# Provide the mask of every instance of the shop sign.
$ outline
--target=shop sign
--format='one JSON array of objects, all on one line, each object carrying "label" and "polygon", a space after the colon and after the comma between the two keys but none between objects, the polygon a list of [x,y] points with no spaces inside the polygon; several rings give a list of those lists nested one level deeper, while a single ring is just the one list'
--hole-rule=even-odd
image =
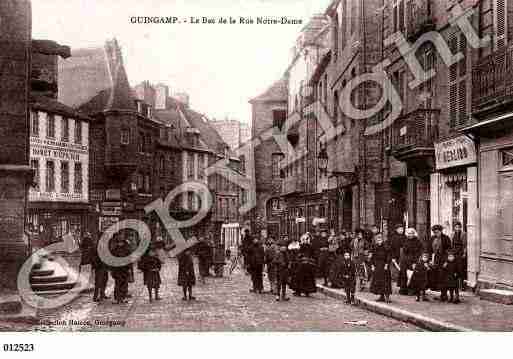
[{"label": "shop sign", "polygon": [[121,198],[121,193],[120,189],[107,189],[106,192],[106,199],[109,200],[120,200]]},{"label": "shop sign", "polygon": [[107,216],[120,216],[121,214],[121,206],[120,202],[118,205],[110,205],[110,203],[103,203],[102,206],[102,215]]},{"label": "shop sign", "polygon": [[111,217],[113,216],[108,217],[102,216],[103,217],[99,217],[99,228],[100,232],[104,232],[110,227],[120,221],[118,217]]},{"label": "shop sign", "polygon": [[435,143],[436,166],[437,170],[476,163],[477,159],[474,142],[466,136],[460,136],[443,142]]}]

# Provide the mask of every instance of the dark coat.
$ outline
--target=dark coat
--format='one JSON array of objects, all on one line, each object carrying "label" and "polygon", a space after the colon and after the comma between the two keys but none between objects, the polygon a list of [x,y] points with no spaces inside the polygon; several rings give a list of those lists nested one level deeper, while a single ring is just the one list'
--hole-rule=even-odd
[{"label": "dark coat", "polygon": [[92,259],[94,255],[95,248],[93,239],[89,237],[84,237],[81,242],[80,244],[81,258],[80,265],[85,265],[92,264]]},{"label": "dark coat", "polygon": [[298,292],[308,294],[316,292],[316,280],[315,275],[317,268],[316,262],[313,258],[306,256],[301,256],[299,260],[296,268],[295,279],[295,287],[291,288]]},{"label": "dark coat", "polygon": [[372,276],[371,291],[372,293],[382,295],[387,295],[391,294],[392,290],[391,283],[391,274],[390,270],[391,260],[391,252],[390,247],[386,244],[373,246],[372,253],[371,263],[374,267],[374,271]]},{"label": "dark coat", "polygon": [[401,249],[406,241],[406,237],[404,234],[400,234],[395,231],[391,234],[390,239],[390,244],[392,259],[394,259],[399,263],[401,256]]},{"label": "dark coat", "polygon": [[411,282],[409,286],[417,292],[423,291],[428,289],[431,270],[429,263],[424,263],[421,259],[416,263]]},{"label": "dark coat", "polygon": [[241,250],[243,255],[246,256],[248,255],[248,252],[253,244],[253,239],[251,235],[249,234],[243,234],[241,241]]},{"label": "dark coat", "polygon": [[420,257],[422,253],[422,242],[417,238],[413,238],[411,239],[406,239],[403,243],[402,250],[402,254],[400,260],[400,269],[398,283],[399,287],[405,289],[407,288],[407,269],[411,270],[413,265],[418,262]]},{"label": "dark coat", "polygon": [[255,270],[262,270],[263,267],[265,263],[265,250],[262,244],[258,243],[253,243],[249,248],[247,253],[248,259],[248,268],[250,271]]},{"label": "dark coat", "polygon": [[288,253],[283,251],[279,251],[274,258],[274,267],[276,271],[276,278],[279,283],[287,283],[289,280],[289,258]]},{"label": "dark coat", "polygon": [[288,276],[289,274],[288,283],[290,288],[295,291],[298,286],[296,273],[298,272],[299,261],[300,255],[300,250],[296,249],[289,249],[287,255],[289,263],[289,267]]},{"label": "dark coat", "polygon": [[196,280],[195,275],[193,259],[190,254],[181,254],[178,258],[178,285],[184,287],[192,286],[196,284]]},{"label": "dark coat", "polygon": [[438,247],[436,244],[436,237],[432,236],[428,244],[428,252],[435,255],[435,259],[434,261],[436,266],[439,266],[445,262],[447,258],[447,252],[451,247],[451,242],[450,238],[446,235],[442,234],[440,241],[440,245]]},{"label": "dark coat", "polygon": [[343,255],[339,255],[335,260],[332,266],[330,273],[330,279],[331,283],[334,288],[342,288],[349,289],[353,292],[355,291],[356,281],[356,264],[351,260],[345,260]]},{"label": "dark coat", "polygon": [[452,239],[452,248],[456,257],[459,258],[464,257],[462,256],[466,253],[467,241],[467,236],[465,232],[455,232]]},{"label": "dark coat", "polygon": [[138,268],[143,272],[144,284],[145,285],[150,288],[159,288],[161,283],[161,279],[160,272],[162,264],[159,258],[155,256],[145,255],[141,257],[141,258],[138,264]]},{"label": "dark coat", "polygon": [[[112,277],[116,280],[124,281],[124,280],[128,281],[130,274],[130,265],[126,265],[124,266],[112,267],[111,270]],[[124,258],[122,257],[127,257],[131,254],[130,248],[128,242],[124,241],[122,245],[118,245],[113,248],[112,253],[114,256]]]},{"label": "dark coat", "polygon": [[458,288],[459,284],[459,280],[461,279],[461,272],[457,260],[452,262],[447,262],[443,264],[440,270],[439,285],[441,289],[453,289]]}]

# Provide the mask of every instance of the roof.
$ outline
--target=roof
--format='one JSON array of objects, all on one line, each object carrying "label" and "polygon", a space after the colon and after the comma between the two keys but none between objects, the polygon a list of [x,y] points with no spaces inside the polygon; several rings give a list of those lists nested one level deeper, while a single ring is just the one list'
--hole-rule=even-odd
[{"label": "roof", "polygon": [[49,97],[33,93],[31,93],[29,99],[29,103],[31,108],[35,110],[45,111],[46,112],[59,115],[70,118],[75,118],[85,120],[91,120],[91,118],[86,116],[82,114],[70,107],[63,104],[56,100]]},{"label": "roof", "polygon": [[254,98],[249,101],[250,103],[257,102],[285,101],[289,100],[288,99],[288,82],[285,77],[283,77],[271,85],[268,89],[258,96]]},{"label": "roof", "polygon": [[135,111],[136,107],[124,65],[121,50],[116,39],[105,42],[104,47],[73,50],[69,59],[59,59],[59,73],[58,77],[59,101],[73,108],[89,114],[110,110],[130,110]]}]

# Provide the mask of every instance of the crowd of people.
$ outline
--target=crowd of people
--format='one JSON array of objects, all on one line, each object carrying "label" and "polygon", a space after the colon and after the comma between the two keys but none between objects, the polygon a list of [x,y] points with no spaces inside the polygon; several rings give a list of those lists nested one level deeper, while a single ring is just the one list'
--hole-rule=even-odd
[{"label": "crowd of people", "polygon": [[324,285],[345,290],[348,303],[354,303],[354,292],[368,290],[378,296],[377,301],[391,302],[392,285],[394,281],[399,288],[399,295],[414,295],[417,301],[428,301],[427,290],[441,292],[438,298],[441,302],[460,303],[460,290],[464,288],[467,268],[467,250],[466,235],[462,230],[462,226],[459,222],[454,224],[454,232],[452,237],[445,235],[442,225],[434,225],[431,229],[433,235],[422,240],[414,228],[406,228],[401,224],[396,225],[392,234],[385,239],[383,235],[376,226],[338,234],[331,230],[317,228],[315,233],[306,232],[299,239],[288,240],[287,236],[279,240],[275,240],[266,236],[252,236],[248,229],[243,232],[241,247],[246,271],[251,277],[252,286],[250,291],[259,294],[264,292],[264,274],[266,271],[269,284],[269,292],[275,294],[277,301],[289,301],[286,293],[287,287],[297,296],[309,296],[316,291],[316,280],[320,278]]},{"label": "crowd of people", "polygon": [[[440,292],[439,300],[443,302],[460,303],[460,290],[464,287],[467,263],[467,241],[461,223],[455,223],[452,237],[445,235],[442,225],[436,225],[431,228],[433,235],[423,241],[414,228],[406,228],[401,224],[396,225],[392,234],[385,239],[376,226],[338,234],[332,229],[329,234],[326,229],[316,228],[315,233],[306,232],[298,239],[287,239],[275,240],[264,235],[253,236],[247,228],[243,231],[240,247],[244,262],[244,269],[251,278],[251,293],[264,294],[264,273],[266,273],[270,293],[276,295],[276,301],[288,301],[287,288],[291,290],[294,296],[309,296],[316,291],[318,278],[327,286],[346,290],[347,303],[354,303],[354,292],[368,290],[378,296],[378,301],[391,302],[392,282],[396,282],[399,295],[415,295],[417,301],[429,301],[427,290]],[[104,294],[110,274],[114,281],[114,303],[126,303],[129,296],[129,283],[134,283],[134,264],[128,264],[121,266],[109,267],[100,258],[96,241],[87,233],[81,242],[82,257],[80,265],[91,264],[94,271],[95,290],[93,300],[102,301],[109,298]],[[183,290],[183,300],[195,300],[191,290],[196,283],[193,255],[198,257],[198,271],[202,284],[209,275],[212,264],[212,244],[207,238],[200,238],[197,245],[178,255],[178,274],[177,283]],[[162,261],[158,253],[160,241],[153,242],[146,252],[135,265],[142,274],[144,284],[148,290],[149,301],[160,300],[159,290],[161,283],[160,271],[162,267]],[[134,250],[135,244],[120,236],[115,236],[111,242],[111,253],[117,257],[128,257]]]},{"label": "crowd of people", "polygon": [[[101,259],[98,249],[98,240],[93,239],[90,233],[85,233],[80,243],[81,257],[79,273],[84,265],[91,265],[94,279],[94,288],[93,301],[100,302],[111,298],[105,293],[109,279],[109,272],[114,282],[114,304],[125,304],[131,296],[129,292],[129,284],[135,282],[134,265],[141,272],[144,285],[147,287],[149,301],[162,300],[159,291],[161,284],[161,278],[160,273],[163,262],[162,258],[159,254],[159,250],[163,248],[163,243],[159,241],[153,241],[146,251],[136,263],[129,263],[119,266],[109,266]],[[198,257],[198,271],[201,283],[205,283],[205,278],[210,276],[211,268],[213,264],[213,245],[208,239],[203,237],[198,239],[197,244],[181,253],[177,256],[178,270],[177,284],[183,289],[183,301],[196,299],[192,293],[192,289],[196,282],[196,277],[193,256]],[[125,258],[130,256],[137,247],[137,243],[119,235],[115,235],[109,244],[112,255],[116,257]]]}]

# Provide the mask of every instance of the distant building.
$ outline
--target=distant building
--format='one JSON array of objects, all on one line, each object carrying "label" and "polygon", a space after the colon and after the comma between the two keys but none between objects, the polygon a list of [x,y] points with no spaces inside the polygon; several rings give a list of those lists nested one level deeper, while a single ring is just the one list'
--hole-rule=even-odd
[{"label": "distant building", "polygon": [[214,120],[209,123],[214,127],[225,142],[229,145],[232,150],[234,150],[240,147],[242,143],[243,143],[250,139],[250,129],[247,123],[242,122],[235,120],[224,119],[226,120]]}]

